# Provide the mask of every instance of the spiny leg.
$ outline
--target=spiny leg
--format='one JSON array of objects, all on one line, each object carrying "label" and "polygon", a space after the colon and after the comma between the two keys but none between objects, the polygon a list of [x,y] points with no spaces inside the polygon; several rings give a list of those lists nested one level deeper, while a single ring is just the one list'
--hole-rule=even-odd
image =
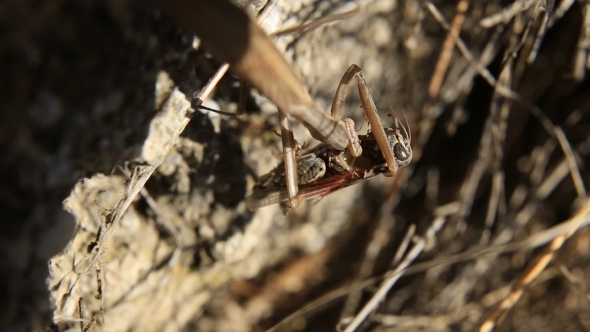
[{"label": "spiny leg", "polygon": [[[339,119],[342,115],[343,105],[347,94],[350,83],[356,77],[360,97],[364,113],[370,124],[373,135],[387,163],[388,171],[384,174],[387,176],[393,176],[397,170],[398,166],[395,161],[394,156],[382,123],[361,70],[357,65],[352,64],[345,73],[342,78],[337,89],[332,106],[331,111],[332,116]],[[349,119],[345,119],[350,121],[346,128],[352,123],[353,134],[349,129],[350,141],[347,152],[354,156],[358,156],[362,151],[358,142],[358,136],[354,130],[354,122]]]}]

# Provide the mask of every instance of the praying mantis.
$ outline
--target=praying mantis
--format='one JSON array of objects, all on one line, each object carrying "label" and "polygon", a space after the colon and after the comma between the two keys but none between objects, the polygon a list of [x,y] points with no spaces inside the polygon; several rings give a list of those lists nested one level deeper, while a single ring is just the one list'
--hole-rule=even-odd
[{"label": "praying mantis", "polygon": [[[283,164],[260,179],[251,196],[246,199],[248,206],[253,209],[278,202],[286,202],[290,208],[296,208],[304,198],[322,197],[331,192],[383,173],[387,176],[393,176],[399,168],[406,166],[412,160],[411,139],[407,118],[404,125],[393,112],[394,128],[384,128],[380,119],[366,83],[358,66],[352,65],[344,75],[338,87],[330,114],[321,111],[314,104],[305,87],[270,39],[243,11],[224,0],[173,0],[167,1],[159,0],[161,7],[171,15],[188,30],[193,32],[207,42],[221,58],[229,62],[214,76],[220,78],[228,69],[230,64],[239,75],[247,80],[264,95],[276,104],[279,111],[283,153]],[[342,107],[349,85],[353,78],[357,80],[363,108],[372,130],[366,135],[357,135],[352,119],[341,119]],[[298,150],[289,121],[289,115],[299,119],[316,139],[323,143],[309,151]],[[210,90],[204,88],[195,99],[199,108],[208,109],[200,104]]]}]

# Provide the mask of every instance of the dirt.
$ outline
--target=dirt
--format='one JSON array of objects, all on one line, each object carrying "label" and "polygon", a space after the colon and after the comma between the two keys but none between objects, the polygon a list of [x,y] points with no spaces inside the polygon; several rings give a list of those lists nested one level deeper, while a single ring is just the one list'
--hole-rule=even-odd
[{"label": "dirt", "polygon": [[[380,177],[352,186],[287,212],[279,204],[249,212],[244,203],[258,177],[273,169],[281,161],[277,109],[254,91],[248,98],[245,114],[229,118],[193,109],[192,98],[222,63],[150,1],[6,1],[1,11],[0,70],[3,74],[0,131],[2,214],[0,225],[1,328],[8,331],[129,331],[264,331],[296,312],[279,330],[329,331],[345,323],[377,292],[381,278],[356,291],[350,285],[382,274],[398,265],[397,253],[408,231],[416,229],[411,246],[424,244],[422,252],[362,326],[366,330],[472,331],[480,325],[545,251],[525,240],[567,220],[589,205],[579,184],[588,187],[590,93],[584,57],[587,53],[584,25],[590,12],[581,2],[548,3],[543,11],[536,0],[501,24],[486,27],[483,20],[510,7],[511,1],[471,1],[459,34],[476,61],[454,49],[440,90],[428,93],[447,33],[422,2],[385,0],[364,1],[361,13],[311,31],[283,36],[276,41],[322,110],[328,110],[339,80],[350,64],[360,65],[385,123],[390,106],[406,113],[412,129],[413,162],[393,178]],[[494,319],[497,331],[583,331],[588,329],[589,229],[581,228],[555,252],[548,266],[525,287],[521,297],[501,319]],[[342,4],[338,1],[280,1],[264,27],[270,32],[329,14]],[[228,73],[208,103],[230,113],[237,110],[239,79]],[[355,86],[350,89],[346,113],[359,124],[364,122]],[[434,5],[452,22],[456,4],[437,0]],[[297,141],[315,144],[304,127],[293,120]],[[562,128],[573,154],[569,166],[556,129]],[[130,194],[134,180],[150,176],[137,196]],[[492,86],[479,75],[484,68],[501,83]],[[518,95],[510,100],[499,85],[507,86]],[[549,12],[547,30],[543,30],[543,13]],[[179,137],[179,130],[187,118],[191,121]]]}]

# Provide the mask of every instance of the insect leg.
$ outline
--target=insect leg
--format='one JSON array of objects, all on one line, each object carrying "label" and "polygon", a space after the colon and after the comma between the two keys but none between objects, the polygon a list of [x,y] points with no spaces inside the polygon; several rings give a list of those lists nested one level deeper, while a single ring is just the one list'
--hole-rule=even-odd
[{"label": "insect leg", "polygon": [[[338,119],[342,117],[343,103],[344,105],[350,82],[360,70],[356,65],[351,65],[342,77],[335,94],[331,109],[331,114],[333,117]],[[354,120],[347,118],[344,123],[349,136],[349,142],[346,148],[346,151],[353,156],[357,157],[361,155],[362,151],[358,137],[358,136],[354,127]]]},{"label": "insect leg", "polygon": [[361,70],[357,65],[353,64],[349,69],[349,71],[353,71],[357,81],[359,93],[364,112],[370,124],[372,133],[383,156],[387,163],[388,171],[383,175],[392,176],[396,173],[398,166],[396,162],[386,134],[375,105]]},{"label": "insect leg", "polygon": [[297,197],[298,193],[298,187],[297,162],[296,155],[297,149],[296,144],[287,114],[286,116],[280,109],[279,111],[282,143],[285,172],[285,179],[287,187],[288,198],[288,204],[290,208],[298,207],[300,199]]}]

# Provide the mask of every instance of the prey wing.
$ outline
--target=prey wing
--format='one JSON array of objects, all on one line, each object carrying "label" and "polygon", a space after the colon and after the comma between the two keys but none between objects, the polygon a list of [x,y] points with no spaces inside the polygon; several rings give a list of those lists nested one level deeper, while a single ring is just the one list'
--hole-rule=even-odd
[{"label": "prey wing", "polygon": [[[306,184],[300,186],[298,196],[302,199],[308,199],[321,198],[331,193],[369,178],[370,177],[360,177],[353,173],[345,173],[343,174],[337,174]],[[247,208],[254,210],[265,206],[288,201],[289,196],[285,187],[279,187],[275,188],[268,188],[256,190],[246,200]]]}]

